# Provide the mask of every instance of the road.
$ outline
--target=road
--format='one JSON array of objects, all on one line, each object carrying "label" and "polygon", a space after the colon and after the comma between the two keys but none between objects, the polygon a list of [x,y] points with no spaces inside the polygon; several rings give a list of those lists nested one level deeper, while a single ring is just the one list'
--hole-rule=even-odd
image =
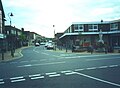
[{"label": "road", "polygon": [[77,53],[67,53],[60,51],[47,50],[42,46],[38,46],[40,47],[32,47],[25,49],[22,51],[23,57],[22,57],[19,59],[12,61],[1,63],[0,64],[0,88],[120,88],[120,55],[118,54],[92,54],[87,53],[83,54]]}]

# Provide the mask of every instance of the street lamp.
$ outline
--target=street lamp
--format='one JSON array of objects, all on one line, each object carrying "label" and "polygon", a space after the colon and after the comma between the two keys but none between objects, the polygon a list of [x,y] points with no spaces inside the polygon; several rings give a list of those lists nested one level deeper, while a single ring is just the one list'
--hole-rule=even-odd
[{"label": "street lamp", "polygon": [[[14,47],[13,43],[14,45],[13,41],[14,43],[14,39],[12,35],[13,34],[10,34],[11,40],[11,47],[10,45],[11,49],[11,56],[14,57],[14,55],[15,49],[14,51]],[[12,21],[11,23],[11,18],[13,15],[12,11],[11,13],[8,13],[8,15],[10,22],[10,28],[11,30],[11,25]]]},{"label": "street lamp", "polygon": [[12,11],[11,13],[8,13],[8,16],[10,21],[10,25],[11,27],[11,22],[12,24],[11,19],[11,18],[13,15]]}]

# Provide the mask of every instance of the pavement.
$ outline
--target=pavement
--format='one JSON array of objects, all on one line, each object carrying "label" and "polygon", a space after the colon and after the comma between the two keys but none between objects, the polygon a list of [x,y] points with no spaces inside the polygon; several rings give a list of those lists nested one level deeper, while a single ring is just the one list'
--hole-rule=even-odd
[{"label": "pavement", "polygon": [[5,62],[13,60],[18,59],[23,56],[21,52],[23,49],[30,47],[29,45],[28,47],[24,47],[16,49],[14,55],[14,57],[11,56],[11,51],[6,51],[8,52],[4,53],[4,60],[2,60],[2,55],[0,53],[0,62]]}]

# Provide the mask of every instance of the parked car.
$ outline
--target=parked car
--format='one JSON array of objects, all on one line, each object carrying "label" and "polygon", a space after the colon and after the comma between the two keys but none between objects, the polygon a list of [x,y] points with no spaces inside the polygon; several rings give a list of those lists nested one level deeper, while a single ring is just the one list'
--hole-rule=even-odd
[{"label": "parked car", "polygon": [[40,46],[40,44],[39,43],[35,43],[35,46]]},{"label": "parked car", "polygon": [[46,47],[46,49],[54,49],[54,44],[52,43],[48,43]]}]

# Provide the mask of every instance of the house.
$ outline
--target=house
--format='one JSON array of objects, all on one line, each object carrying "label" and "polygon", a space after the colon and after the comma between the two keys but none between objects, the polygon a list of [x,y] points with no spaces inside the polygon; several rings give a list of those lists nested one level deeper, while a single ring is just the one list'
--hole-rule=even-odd
[{"label": "house", "polygon": [[3,49],[4,50],[5,47],[4,42],[5,42],[4,39],[6,36],[5,36],[3,31],[4,29],[5,21],[4,17],[5,19],[5,15],[2,3],[2,1],[0,0],[0,53]]}]

